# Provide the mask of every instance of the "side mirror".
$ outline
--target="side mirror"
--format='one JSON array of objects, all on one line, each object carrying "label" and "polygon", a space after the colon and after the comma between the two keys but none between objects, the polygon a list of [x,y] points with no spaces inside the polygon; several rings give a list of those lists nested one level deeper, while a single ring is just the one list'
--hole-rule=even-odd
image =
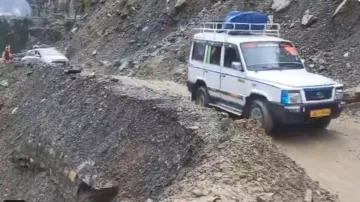
[{"label": "side mirror", "polygon": [[242,71],[243,71],[243,70],[241,62],[232,62],[232,66],[231,64],[232,68]]},{"label": "side mirror", "polygon": [[301,61],[304,65],[305,63],[305,59],[301,59]]}]

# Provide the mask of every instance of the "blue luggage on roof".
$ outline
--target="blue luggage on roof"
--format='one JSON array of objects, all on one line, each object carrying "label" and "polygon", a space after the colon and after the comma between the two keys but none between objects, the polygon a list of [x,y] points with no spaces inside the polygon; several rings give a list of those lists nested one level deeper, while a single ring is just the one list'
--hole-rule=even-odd
[{"label": "blue luggage on roof", "polygon": [[[269,20],[267,15],[262,13],[254,12],[248,12],[230,11],[226,17],[223,28],[225,29],[238,30],[245,31],[243,30],[256,31],[260,31],[265,30],[265,27],[268,21]],[[245,23],[243,24],[239,24],[235,25],[235,29],[233,24],[227,24],[229,23]]]}]

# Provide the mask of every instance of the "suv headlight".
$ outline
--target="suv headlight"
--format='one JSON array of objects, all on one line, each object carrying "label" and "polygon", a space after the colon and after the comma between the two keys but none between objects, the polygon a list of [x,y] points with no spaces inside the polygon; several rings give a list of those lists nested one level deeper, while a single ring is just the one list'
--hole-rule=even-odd
[{"label": "suv headlight", "polygon": [[281,104],[287,105],[292,104],[298,104],[302,103],[302,101],[300,91],[292,91],[282,90],[281,93]]},{"label": "suv headlight", "polygon": [[340,88],[336,88],[335,91],[335,99],[338,100],[342,100],[343,99],[344,91],[343,93],[343,89],[341,86]]}]

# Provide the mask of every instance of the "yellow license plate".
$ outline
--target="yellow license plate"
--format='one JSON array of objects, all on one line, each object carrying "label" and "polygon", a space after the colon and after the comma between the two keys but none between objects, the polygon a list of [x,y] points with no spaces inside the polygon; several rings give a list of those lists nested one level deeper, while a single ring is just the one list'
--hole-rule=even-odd
[{"label": "yellow license plate", "polygon": [[313,118],[323,117],[330,116],[331,114],[331,109],[321,109],[319,110],[314,110],[310,111],[310,117]]}]

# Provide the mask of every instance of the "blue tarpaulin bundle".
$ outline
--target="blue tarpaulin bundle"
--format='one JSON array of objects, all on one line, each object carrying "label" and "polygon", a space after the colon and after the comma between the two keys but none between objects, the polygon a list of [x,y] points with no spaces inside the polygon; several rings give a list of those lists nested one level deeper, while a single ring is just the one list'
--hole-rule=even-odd
[{"label": "blue tarpaulin bundle", "polygon": [[[255,31],[260,31],[265,30],[265,25],[268,21],[268,17],[266,14],[255,12],[248,12],[230,11],[226,17],[224,24],[223,29],[239,30],[244,31],[244,30]],[[230,23],[245,23],[243,24],[239,24],[235,25],[235,29],[233,24],[228,24]]]}]

